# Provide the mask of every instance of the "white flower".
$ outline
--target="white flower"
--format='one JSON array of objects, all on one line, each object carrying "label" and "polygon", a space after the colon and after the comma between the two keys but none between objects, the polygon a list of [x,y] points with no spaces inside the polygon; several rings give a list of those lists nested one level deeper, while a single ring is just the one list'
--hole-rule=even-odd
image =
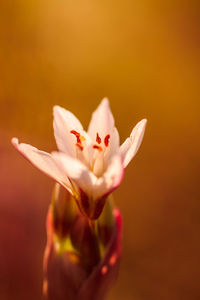
[{"label": "white flower", "polygon": [[142,141],[145,129],[146,118],[139,122],[132,131],[130,135],[120,147],[119,141],[119,135],[114,123],[114,119],[109,106],[109,102],[105,97],[102,101],[92,116],[87,133],[83,128],[78,119],[70,112],[58,106],[54,106],[54,120],[53,124],[54,128],[54,134],[59,151],[49,154],[27,144],[19,143],[17,138],[13,138],[12,142],[16,149],[35,166],[66,188],[75,198],[80,208],[85,214],[91,218],[95,218],[99,216],[104,205],[106,196],[119,186],[123,178],[124,170],[136,153]]}]

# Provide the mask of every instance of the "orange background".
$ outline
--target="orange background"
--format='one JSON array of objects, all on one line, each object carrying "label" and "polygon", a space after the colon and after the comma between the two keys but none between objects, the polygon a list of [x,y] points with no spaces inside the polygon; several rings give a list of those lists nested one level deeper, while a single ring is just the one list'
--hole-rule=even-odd
[{"label": "orange background", "polygon": [[47,151],[56,150],[52,127],[52,108],[56,103],[75,113],[86,128],[92,112],[105,95],[110,99],[112,109],[122,141],[129,135],[133,126],[141,119],[147,117],[148,123],[143,143],[138,155],[128,168],[123,183],[115,193],[115,199],[123,214],[124,222],[123,258],[118,281],[108,298],[112,300],[177,300],[200,299],[200,205],[198,172],[199,168],[199,101],[200,23],[198,1],[162,1],[128,0],[120,1],[24,0],[8,1],[0,1],[0,191],[0,300],[41,299],[42,281],[42,258],[46,240],[45,229],[45,218],[53,185],[52,181],[29,164],[14,150],[10,143],[10,137],[17,136],[20,140]]}]

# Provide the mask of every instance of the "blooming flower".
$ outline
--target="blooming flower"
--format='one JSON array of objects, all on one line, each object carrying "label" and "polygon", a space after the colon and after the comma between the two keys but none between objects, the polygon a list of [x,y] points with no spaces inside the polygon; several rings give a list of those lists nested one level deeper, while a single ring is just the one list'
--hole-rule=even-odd
[{"label": "blooming flower", "polygon": [[92,219],[98,218],[104,206],[106,197],[114,190],[118,187],[122,180],[124,173],[126,167],[137,152],[142,141],[145,129],[146,119],[141,120],[134,128],[130,135],[120,147],[119,135],[114,123],[114,119],[109,106],[109,102],[105,97],[93,114],[87,132],[83,128],[78,119],[70,112],[56,105],[53,110],[54,116],[53,124],[55,137],[57,145],[59,151],[50,154],[24,143],[19,143],[17,138],[13,138],[12,142],[16,149],[36,167],[51,177],[69,191],[76,200],[79,207],[83,213]]}]

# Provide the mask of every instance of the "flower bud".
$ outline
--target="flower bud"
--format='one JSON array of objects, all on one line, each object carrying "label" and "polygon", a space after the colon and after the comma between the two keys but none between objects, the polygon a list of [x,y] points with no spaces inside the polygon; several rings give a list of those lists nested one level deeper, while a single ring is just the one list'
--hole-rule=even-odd
[{"label": "flower bud", "polygon": [[77,215],[77,207],[75,201],[71,196],[68,191],[67,191],[62,187],[58,184],[56,184],[53,191],[52,200],[52,212],[53,224],[55,235],[56,233],[59,238],[65,238],[68,234],[73,223]]},{"label": "flower bud", "polygon": [[107,203],[100,222],[89,220],[78,212],[74,214],[70,212],[62,212],[60,205],[64,203],[63,207],[66,208],[66,202],[62,200],[61,194],[54,191],[53,205],[50,206],[47,218],[47,244],[44,257],[44,294],[47,300],[103,300],[117,277],[121,253],[121,234],[122,228],[121,215],[119,210],[113,208],[112,203]]},{"label": "flower bud", "polygon": [[82,284],[79,291],[78,296],[76,300],[82,299],[80,300],[103,300],[106,296],[116,279],[118,274],[120,262],[121,252],[122,225],[122,219],[121,214],[119,210],[115,208],[113,213],[116,226],[116,230],[114,231],[113,235],[104,255],[99,263],[86,280]]},{"label": "flower bud", "polygon": [[91,220],[97,220],[103,211],[106,200],[106,196],[101,197],[94,200],[92,198],[88,197],[88,195],[80,189],[80,192],[79,199],[77,202],[79,208],[83,215],[84,215]]},{"label": "flower bud", "polygon": [[109,242],[115,230],[115,221],[113,213],[114,211],[114,205],[113,201],[112,196],[109,196],[106,201],[105,207],[104,207],[103,211],[98,220],[98,232],[100,239],[104,246],[106,246]]},{"label": "flower bud", "polygon": [[83,216],[78,216],[72,227],[70,235],[71,241],[76,250],[80,252],[82,260],[86,269],[88,270],[88,272],[97,264],[100,259],[100,253],[98,237],[93,226],[93,225],[90,220]]},{"label": "flower bud", "polygon": [[51,206],[48,211],[47,220],[47,243],[44,256],[44,261],[43,265],[44,269],[44,274],[43,291],[45,299],[52,300],[64,300],[68,299],[75,300],[77,292],[81,284],[86,277],[86,273],[83,267],[82,267],[79,254],[71,249],[67,249],[69,250],[60,252],[60,250],[57,246],[58,241],[55,240],[52,213]]}]

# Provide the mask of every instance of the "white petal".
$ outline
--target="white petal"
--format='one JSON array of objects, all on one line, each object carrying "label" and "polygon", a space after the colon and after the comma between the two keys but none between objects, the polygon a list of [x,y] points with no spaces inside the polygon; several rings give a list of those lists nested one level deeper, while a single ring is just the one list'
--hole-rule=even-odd
[{"label": "white petal", "polygon": [[146,125],[147,121],[145,118],[138,123],[137,124],[132,131],[130,137],[126,139],[124,143],[121,145],[120,150],[124,167],[125,168],[136,154],[141,144],[143,138]]},{"label": "white petal", "polygon": [[113,130],[114,124],[114,119],[110,109],[109,102],[107,98],[104,98],[100,104],[97,108],[93,113],[92,116],[88,129],[88,133],[94,143],[96,140],[96,134],[98,133],[103,142],[106,135],[110,134],[111,135]]},{"label": "white petal", "polygon": [[109,162],[108,167],[103,176],[99,178],[98,179],[94,185],[93,194],[94,199],[100,198],[101,197],[110,193],[117,188],[120,184],[123,178],[124,172],[123,164],[122,163],[121,156],[118,154],[114,155]]},{"label": "white petal", "polygon": [[95,175],[82,163],[77,159],[75,159],[63,153],[57,152],[53,152],[52,155],[62,169],[68,177],[74,181],[83,191],[89,195],[91,195],[92,190],[93,186],[97,179]]},{"label": "white petal", "polygon": [[34,147],[30,145],[22,143],[19,144],[18,139],[14,137],[11,141],[15,148],[27,159],[36,167],[43,172],[55,180],[62,185],[71,192],[71,185],[67,177],[59,168],[51,154],[47,153],[48,152],[41,151]]},{"label": "white petal", "polygon": [[110,156],[114,154],[119,151],[120,140],[118,131],[116,127],[114,127],[110,138],[110,154],[109,154]]},{"label": "white petal", "polygon": [[53,125],[54,129],[54,133],[57,145],[59,150],[68,154],[69,155],[74,157],[76,152],[76,145],[75,147],[76,141],[76,137],[69,131],[74,130],[80,133],[84,130],[81,124],[77,118],[69,111],[59,106],[54,106],[53,110],[54,120]]}]

